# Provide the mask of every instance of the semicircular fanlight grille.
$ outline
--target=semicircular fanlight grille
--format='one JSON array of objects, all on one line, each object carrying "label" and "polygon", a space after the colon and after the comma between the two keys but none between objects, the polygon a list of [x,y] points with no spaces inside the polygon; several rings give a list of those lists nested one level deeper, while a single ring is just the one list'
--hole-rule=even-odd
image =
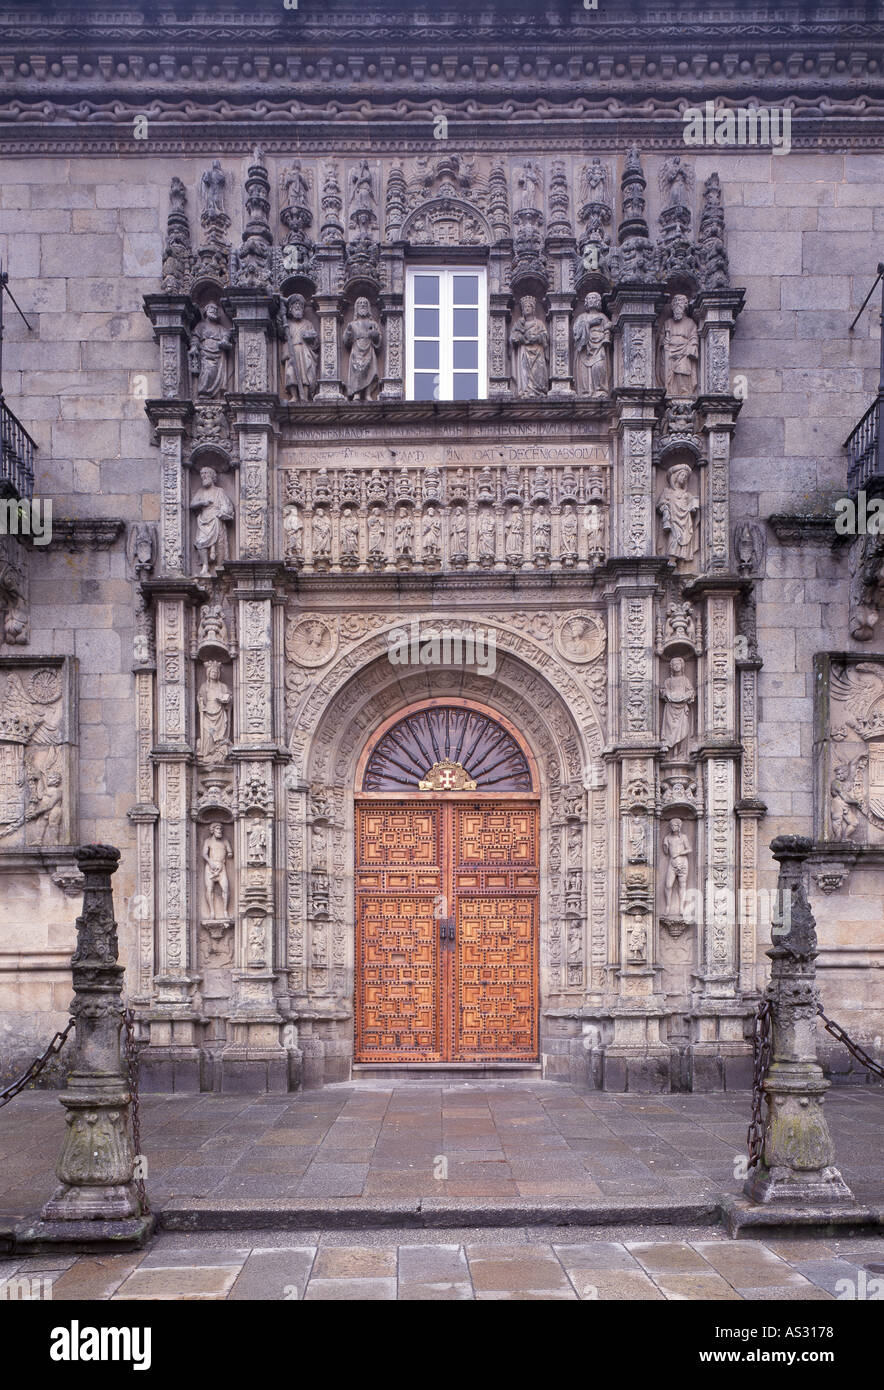
[{"label": "semicircular fanlight grille", "polygon": [[386,732],[373,750],[366,767],[363,782],[363,791],[417,791],[419,783],[436,765],[445,761],[461,766],[480,792],[533,791],[530,769],[524,753],[510,733],[491,717],[472,710],[449,706],[427,708],[407,715]]}]

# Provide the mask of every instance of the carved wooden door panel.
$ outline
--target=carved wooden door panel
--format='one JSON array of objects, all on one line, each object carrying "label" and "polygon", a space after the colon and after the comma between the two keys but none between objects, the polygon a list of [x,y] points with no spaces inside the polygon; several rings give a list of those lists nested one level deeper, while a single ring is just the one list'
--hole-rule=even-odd
[{"label": "carved wooden door panel", "polygon": [[439,912],[443,883],[443,807],[426,804],[413,805],[376,803],[357,807],[356,880],[357,917],[356,936],[356,1061],[365,1062],[443,1061],[443,1021],[441,991]]},{"label": "carved wooden door panel", "polygon": [[451,805],[453,823],[453,881],[455,916],[455,1028],[453,1061],[534,1060],[538,1056],[537,951],[537,914],[539,879],[537,807],[495,804]]},{"label": "carved wooden door panel", "polygon": [[439,803],[374,803],[357,806],[356,887],[357,926],[356,1057],[357,1062],[509,1061],[535,1060],[538,1053],[538,807],[489,802]]}]

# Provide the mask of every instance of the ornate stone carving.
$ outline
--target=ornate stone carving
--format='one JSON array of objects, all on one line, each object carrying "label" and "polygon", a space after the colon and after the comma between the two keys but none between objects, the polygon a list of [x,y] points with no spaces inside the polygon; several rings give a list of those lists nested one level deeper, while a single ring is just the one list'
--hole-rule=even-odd
[{"label": "ornate stone carving", "polygon": [[229,753],[232,698],[231,688],[221,679],[221,663],[215,659],[204,663],[205,678],[197,693],[197,705],[199,720],[197,755],[200,760],[208,764],[214,764],[225,761]]},{"label": "ornate stone carving", "polygon": [[664,711],[661,732],[661,740],[669,757],[678,757],[680,753],[685,753],[692,733],[692,720],[691,709],[696,697],[696,691],[685,673],[685,661],[679,657],[674,657],[669,663],[670,675],[662,682],[661,697],[664,703]]},{"label": "ornate stone carving", "polygon": [[64,670],[57,665],[22,666],[17,658],[9,658],[0,665],[0,847],[5,849],[68,843],[71,830],[70,784],[67,723],[70,718]]},{"label": "ornate stone carving", "polygon": [[679,560],[690,561],[696,556],[699,546],[698,529],[694,518],[699,511],[699,499],[688,489],[693,470],[687,462],[679,462],[668,468],[666,474],[667,484],[660,494],[657,503],[657,511],[662,519],[662,527],[667,539],[667,554]]},{"label": "ornate stone carving", "polygon": [[765,537],[761,526],[748,520],[743,520],[735,524],[733,538],[733,551],[739,573],[744,577],[759,578],[763,576],[765,556]]},{"label": "ornate stone carving", "polygon": [[549,385],[547,354],[549,335],[543,320],[537,315],[535,296],[527,295],[520,300],[521,315],[516,321],[510,336],[510,342],[514,355],[514,374],[516,390],[520,396],[533,397],[545,395]]},{"label": "ornate stone carving", "polygon": [[600,615],[592,613],[575,613],[562,618],[555,630],[555,645],[560,654],[569,661],[579,664],[594,662],[605,652],[606,632],[604,620]]},{"label": "ornate stone carving", "polygon": [[234,251],[231,266],[231,279],[235,286],[254,289],[269,294],[273,286],[272,235],[269,224],[270,202],[270,186],[262,150],[255,148],[245,182],[245,202],[246,218],[241,246]]},{"label": "ornate stone carving", "polygon": [[856,641],[868,642],[874,637],[884,603],[884,534],[871,534],[860,536],[853,542],[850,554],[849,621],[850,636]]},{"label": "ornate stone carving", "polygon": [[224,327],[218,305],[211,301],[204,308],[202,320],[193,331],[189,356],[190,373],[197,378],[196,395],[202,399],[215,399],[225,391],[227,380],[227,357],[232,347],[233,337],[232,331]]},{"label": "ornate stone carving", "polygon": [[727,288],[729,284],[729,267],[724,238],[725,222],[719,173],[713,172],[705,181],[703,208],[699,227],[698,248],[702,277],[702,287],[707,290]]},{"label": "ornate stone carving", "polygon": [[190,227],[186,209],[187,194],[183,182],[176,176],[171,180],[167,228],[163,251],[162,270],[162,288],[164,292],[182,296],[189,291],[192,268],[192,255]]},{"label": "ornate stone carving", "polygon": [[206,920],[223,921],[230,918],[230,882],[227,862],[233,859],[233,849],[225,836],[222,824],[215,821],[201,847],[201,855],[203,862],[203,897]]},{"label": "ornate stone carving", "polygon": [[676,293],[671,300],[671,316],[664,325],[661,347],[661,384],[670,398],[691,399],[696,395],[698,381],[699,339],[697,325],[687,312],[688,302],[686,295]]},{"label": "ornate stone carving", "polygon": [[28,644],[30,636],[28,589],[29,566],[27,552],[13,537],[0,536],[0,645],[23,646]]},{"label": "ornate stone carving", "polygon": [[314,326],[305,316],[306,302],[303,295],[297,293],[291,295],[285,302],[285,312],[281,324],[284,340],[282,358],[284,366],[284,379],[286,395],[300,401],[310,400],[316,390],[319,358],[318,335]]},{"label": "ornate stone carving", "polygon": [[317,615],[303,615],[289,619],[286,624],[285,643],[286,655],[288,659],[305,667],[311,668],[325,665],[334,656],[338,643],[337,635],[331,624],[325,619]]}]

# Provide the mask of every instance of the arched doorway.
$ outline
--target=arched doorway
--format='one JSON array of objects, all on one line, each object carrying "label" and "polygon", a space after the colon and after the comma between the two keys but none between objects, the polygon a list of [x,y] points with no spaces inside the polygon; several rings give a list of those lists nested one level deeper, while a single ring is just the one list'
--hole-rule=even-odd
[{"label": "arched doorway", "polygon": [[490,708],[461,699],[425,701],[400,711],[377,730],[358,763],[355,816],[356,976],[355,1062],[387,1064],[536,1062],[539,1055],[539,804],[537,770],[526,744],[509,722]]}]

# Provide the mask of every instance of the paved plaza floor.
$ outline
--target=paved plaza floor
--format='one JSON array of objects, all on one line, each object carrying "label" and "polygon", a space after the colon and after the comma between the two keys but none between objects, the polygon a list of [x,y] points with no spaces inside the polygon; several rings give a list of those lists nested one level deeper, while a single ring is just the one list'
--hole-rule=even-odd
[{"label": "paved plaza floor", "polygon": [[[273,1199],[312,1204],[359,1199],[494,1201],[592,1200],[624,1206],[634,1199],[697,1202],[741,1191],[750,1094],[615,1095],[579,1090],[556,1082],[497,1082],[434,1085],[421,1082],[348,1084],[284,1096],[235,1096],[208,1094],[145,1095],[141,1103],[142,1149],[147,1158],[149,1191],[155,1210],[191,1200],[226,1202]],[[65,1127],[58,1092],[25,1092],[0,1111],[0,1214],[26,1215],[36,1212],[55,1187],[54,1167]],[[882,1204],[884,1193],[884,1087],[831,1090],[825,1102],[838,1162],[859,1203]]]}]

